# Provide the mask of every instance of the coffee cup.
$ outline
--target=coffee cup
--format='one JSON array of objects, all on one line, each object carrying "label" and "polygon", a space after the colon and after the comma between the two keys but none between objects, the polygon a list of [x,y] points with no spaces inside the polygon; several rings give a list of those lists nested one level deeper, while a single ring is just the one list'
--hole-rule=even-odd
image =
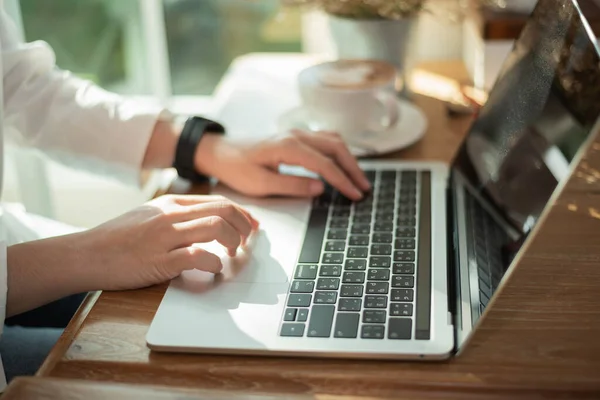
[{"label": "coffee cup", "polygon": [[305,122],[311,130],[323,130],[336,131],[349,142],[371,138],[388,131],[398,123],[400,116],[398,102],[395,91],[396,70],[394,66],[386,62],[373,60],[339,60],[318,64],[307,68],[298,75],[298,83],[300,95],[309,120]]}]

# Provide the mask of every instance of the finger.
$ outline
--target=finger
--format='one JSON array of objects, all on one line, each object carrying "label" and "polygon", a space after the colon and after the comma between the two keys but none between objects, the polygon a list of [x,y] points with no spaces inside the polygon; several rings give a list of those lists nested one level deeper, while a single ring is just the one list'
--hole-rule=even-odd
[{"label": "finger", "polygon": [[197,247],[190,246],[188,247],[180,248],[170,252],[167,261],[167,266],[174,275],[173,277],[180,275],[183,271],[196,269],[217,274],[221,272],[222,268],[222,263],[219,257],[207,251]]},{"label": "finger", "polygon": [[186,247],[196,243],[206,243],[216,241],[226,248],[231,256],[235,255],[237,248],[241,245],[242,239],[240,233],[227,221],[221,217],[216,216],[212,216],[174,224],[174,226],[179,234],[177,247]]},{"label": "finger", "polygon": [[175,214],[176,222],[184,222],[213,216],[217,216],[224,219],[237,230],[244,242],[254,229],[252,221],[242,210],[240,206],[228,200],[224,199],[211,203],[197,204],[189,206],[184,206]]},{"label": "finger", "polygon": [[279,149],[281,163],[298,165],[317,173],[346,196],[354,200],[360,200],[363,196],[363,194],[346,175],[333,160],[311,147],[303,143],[299,139],[284,141]]},{"label": "finger", "polygon": [[253,217],[249,211],[239,205],[224,197],[219,195],[177,195],[173,197],[173,201],[177,204],[183,206],[200,206],[207,203],[228,202],[236,207],[236,209],[244,215],[250,223],[253,229],[257,229],[259,225],[258,221]]},{"label": "finger", "polygon": [[312,134],[298,130],[294,130],[293,134],[297,137],[304,143],[312,147],[333,158],[341,167],[353,181],[356,185],[364,191],[369,191],[371,187],[370,183],[366,176],[359,166],[357,160],[350,152],[348,148],[339,135],[331,132],[321,132],[316,134]]},{"label": "finger", "polygon": [[257,188],[257,195],[267,196],[272,195],[276,195],[296,197],[314,197],[320,195],[324,190],[324,185],[322,181],[314,179],[289,175],[285,175],[279,174],[268,169],[261,169],[255,173],[255,182],[261,182]]}]

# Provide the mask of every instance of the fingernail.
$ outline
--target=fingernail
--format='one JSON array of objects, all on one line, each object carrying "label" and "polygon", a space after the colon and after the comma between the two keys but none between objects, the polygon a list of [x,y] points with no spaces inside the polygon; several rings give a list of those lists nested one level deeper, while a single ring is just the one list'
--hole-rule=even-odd
[{"label": "fingernail", "polygon": [[318,195],[322,193],[324,189],[324,186],[322,182],[318,181],[312,181],[309,186],[309,190],[311,195]]},{"label": "fingernail", "polygon": [[354,193],[354,197],[358,199],[362,199],[364,196],[362,192],[355,188],[353,190]]},{"label": "fingernail", "polygon": [[363,187],[366,189],[364,190],[370,191],[372,188],[370,181],[365,177],[363,179]]}]

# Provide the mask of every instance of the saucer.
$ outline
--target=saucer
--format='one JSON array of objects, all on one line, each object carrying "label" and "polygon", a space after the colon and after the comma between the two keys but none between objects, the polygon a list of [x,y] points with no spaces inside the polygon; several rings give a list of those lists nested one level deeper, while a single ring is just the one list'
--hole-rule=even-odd
[{"label": "saucer", "polygon": [[[372,137],[359,139],[347,143],[352,154],[357,157],[364,157],[377,155],[399,150],[410,146],[415,143],[423,137],[427,128],[427,121],[425,116],[421,110],[413,104],[403,99],[398,99],[398,103],[400,119],[396,125],[376,133],[368,134]],[[287,111],[278,118],[277,125],[279,131],[288,131],[291,129],[298,129],[310,131],[315,130],[313,125],[318,125],[319,121],[311,121],[307,109],[302,106],[298,106]]]}]

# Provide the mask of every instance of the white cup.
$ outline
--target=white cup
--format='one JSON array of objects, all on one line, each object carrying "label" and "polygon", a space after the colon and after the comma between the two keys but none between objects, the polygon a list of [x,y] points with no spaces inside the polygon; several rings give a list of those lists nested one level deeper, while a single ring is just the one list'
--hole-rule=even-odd
[{"label": "white cup", "polygon": [[349,142],[371,138],[388,131],[398,123],[400,116],[398,102],[395,91],[396,70],[392,65],[381,61],[365,60],[339,60],[312,66],[302,71],[298,77],[298,85],[303,105],[309,120],[305,122],[311,130],[323,130],[336,131]]}]

